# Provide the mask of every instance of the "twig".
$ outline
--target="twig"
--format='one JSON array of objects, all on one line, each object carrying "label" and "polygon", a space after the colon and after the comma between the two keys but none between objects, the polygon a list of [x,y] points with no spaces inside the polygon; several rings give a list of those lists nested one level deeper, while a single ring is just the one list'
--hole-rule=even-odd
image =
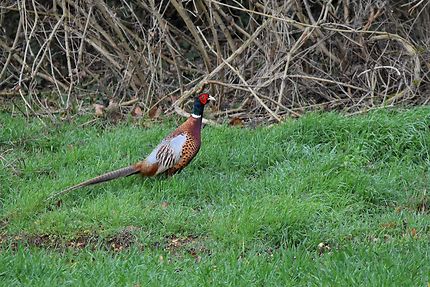
[{"label": "twig", "polygon": [[268,19],[257,28],[250,38],[245,41],[239,48],[226,59],[221,63],[210,73],[203,78],[194,88],[190,90],[185,92],[174,104],[174,106],[178,106],[187,98],[205,85],[207,80],[211,79],[214,76],[222,69],[223,69],[226,64],[231,62],[247,48],[254,40],[259,34],[273,19]]},{"label": "twig", "polygon": [[[69,87],[67,92],[66,109],[66,110],[69,109],[70,103],[70,97],[74,83],[73,77],[73,73],[71,65],[69,41],[69,30],[67,22],[69,21],[66,21],[68,20],[64,21],[64,38],[66,53],[67,66],[68,70],[69,82],[70,82]],[[66,7],[66,1],[62,0],[63,17],[61,18],[65,18],[68,14],[68,10]]]},{"label": "twig", "polygon": [[15,51],[18,41],[19,38],[21,34],[22,26],[22,18],[21,16],[18,22],[18,25],[14,40],[12,46],[9,50],[9,53],[5,63],[0,73],[0,81],[1,81],[7,69],[12,58],[12,56]]},{"label": "twig", "polygon": [[359,74],[358,73],[358,77],[359,77],[364,74],[369,72],[370,71],[380,69],[392,69],[400,76],[401,74],[399,70],[395,67],[391,66],[377,66],[375,67],[374,67],[370,69],[368,69],[364,71]]},{"label": "twig", "polygon": [[396,34],[388,33],[383,33],[381,34],[377,33],[380,35],[370,37],[369,41],[384,40],[396,40],[400,42],[408,53],[408,54],[414,58],[415,65],[414,70],[414,80],[417,86],[420,84],[421,76],[420,77],[421,69],[421,65],[420,60],[415,47],[408,41],[402,37]]},{"label": "twig", "polygon": [[137,98],[124,102],[119,103],[119,105],[120,107],[127,106],[131,105],[139,101],[139,98]]},{"label": "twig", "polygon": [[187,13],[181,2],[179,2],[176,0],[170,0],[170,2],[175,8],[181,17],[184,21],[187,27],[197,43],[197,46],[202,56],[207,69],[209,71],[211,66],[210,63],[209,57],[206,51],[202,41],[198,34],[197,29],[187,14]]},{"label": "twig", "polygon": [[369,91],[367,89],[356,86],[350,84],[323,78],[316,77],[312,76],[295,74],[291,74],[286,76],[289,78],[299,78],[317,81],[320,82],[325,82],[339,85],[340,86],[348,87],[353,89],[362,91],[367,92]]},{"label": "twig", "polygon": [[[208,5],[208,7],[211,13],[215,19],[216,23],[218,24],[226,39],[228,44],[229,44],[231,50],[233,53],[236,49],[236,46],[232,37],[229,31],[225,25],[223,21],[217,12],[217,10],[212,8],[210,0],[205,0],[206,5]],[[212,19],[209,18],[211,21],[210,25],[213,27]]]},{"label": "twig", "polygon": [[[238,70],[232,66],[232,65],[221,57],[222,61],[235,73],[244,84],[248,90],[254,97],[259,104],[265,109],[269,112],[269,113],[276,121],[281,122],[281,118],[276,115],[260,98],[253,89],[249,86],[247,82]],[[211,51],[216,54],[216,53],[211,46]],[[206,43],[208,44],[206,45],[210,47],[210,43]],[[203,38],[203,39],[207,40],[204,38]]]},{"label": "twig", "polygon": [[[311,24],[301,23],[299,22],[287,17],[280,17],[260,12],[253,10],[251,10],[224,3],[214,0],[207,0],[222,6],[223,6],[237,10],[246,12],[252,14],[261,15],[259,16],[264,16],[270,19],[278,20],[289,23],[297,27],[301,28],[312,27],[317,28],[317,26],[309,25]],[[258,4],[260,3],[255,3]]]},{"label": "twig", "polygon": [[305,28],[301,35],[294,45],[290,50],[287,55],[287,58],[285,66],[283,73],[283,76],[281,80],[281,85],[278,97],[277,103],[278,105],[275,111],[277,113],[279,109],[284,93],[285,84],[285,80],[287,76],[287,73],[292,57],[300,47],[304,44],[306,40],[311,34],[313,30],[313,28]]},{"label": "twig", "polygon": [[[45,58],[47,52],[48,52],[50,44],[57,30],[62,23],[65,17],[63,14],[62,16],[56,24],[52,30],[49,36],[43,44],[40,49],[34,60],[31,73],[31,78],[34,78],[37,74],[40,67],[42,63]],[[41,55],[39,62],[38,59],[39,55],[43,50],[42,57]]]},{"label": "twig", "polygon": [[84,40],[86,37],[87,32],[90,20],[91,14],[92,16],[92,11],[94,6],[91,5],[89,10],[88,13],[87,19],[85,25],[84,30],[78,51],[78,54],[76,66],[76,74],[78,82],[79,84],[79,69],[82,61],[82,57],[84,45]]}]

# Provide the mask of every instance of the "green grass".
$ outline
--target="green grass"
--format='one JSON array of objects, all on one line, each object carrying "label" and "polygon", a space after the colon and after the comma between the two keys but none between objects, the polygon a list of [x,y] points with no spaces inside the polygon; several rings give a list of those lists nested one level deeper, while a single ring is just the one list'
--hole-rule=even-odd
[{"label": "green grass", "polygon": [[427,286],[430,280],[430,108],[417,108],[409,110],[385,110],[349,118],[338,114],[312,114],[270,128],[244,129],[225,127],[218,128],[206,127],[203,131],[203,145],[196,159],[181,173],[171,178],[150,178],[130,177],[75,191],[63,197],[60,206],[45,206],[42,201],[49,195],[76,183],[107,171],[125,166],[143,158],[177,123],[173,121],[160,125],[153,122],[149,128],[130,123],[109,127],[80,125],[89,119],[81,118],[72,123],[54,123],[45,129],[37,120],[29,121],[3,113],[0,117],[0,217],[2,221],[0,256],[0,283],[4,286],[48,286],[55,285],[78,286],[145,286],[149,285],[200,286],[218,285],[243,286],[257,285],[294,286]]}]

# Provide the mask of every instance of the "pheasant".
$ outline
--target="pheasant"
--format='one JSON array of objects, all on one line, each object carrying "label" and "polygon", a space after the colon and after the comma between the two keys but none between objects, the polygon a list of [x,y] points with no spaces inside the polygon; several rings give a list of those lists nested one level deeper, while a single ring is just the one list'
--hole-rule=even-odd
[{"label": "pheasant", "polygon": [[170,176],[178,172],[187,166],[199,151],[201,144],[201,137],[202,117],[205,105],[210,101],[216,100],[212,97],[205,93],[196,97],[194,102],[193,111],[189,118],[175,130],[162,140],[159,144],[144,160],[130,166],[106,173],[73,186],[66,189],[49,197],[48,200],[64,194],[70,191],[90,185],[96,184],[135,174],[141,174],[142,176],[149,177],[164,173]]}]

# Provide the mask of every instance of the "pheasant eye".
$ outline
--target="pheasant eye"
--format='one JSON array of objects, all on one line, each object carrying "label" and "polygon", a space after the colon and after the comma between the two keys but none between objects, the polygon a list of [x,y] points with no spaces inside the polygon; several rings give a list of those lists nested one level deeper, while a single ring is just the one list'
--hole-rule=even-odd
[{"label": "pheasant eye", "polygon": [[201,94],[199,97],[201,103],[204,105],[207,103],[209,96],[208,94]]}]

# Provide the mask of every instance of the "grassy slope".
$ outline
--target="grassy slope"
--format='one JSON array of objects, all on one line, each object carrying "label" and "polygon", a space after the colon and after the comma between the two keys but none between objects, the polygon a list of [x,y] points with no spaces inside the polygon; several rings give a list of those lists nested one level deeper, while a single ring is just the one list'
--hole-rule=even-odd
[{"label": "grassy slope", "polygon": [[[405,111],[380,111],[364,116],[348,118],[335,114],[310,114],[301,119],[278,126],[253,130],[230,128],[205,128],[203,132],[203,146],[197,158],[184,172],[170,179],[161,178],[147,179],[132,177],[76,191],[64,197],[61,207],[44,207],[40,202],[50,194],[105,171],[121,167],[143,157],[175,124],[145,128],[134,125],[123,125],[109,128],[91,127],[78,128],[76,122],[46,129],[36,121],[30,123],[4,114],[0,115],[0,153],[3,166],[0,170],[0,218],[9,217],[9,224],[1,232],[4,241],[0,256],[0,282],[6,286],[25,284],[34,286],[50,284],[111,286],[141,284],[197,285],[214,283],[236,285],[263,284],[325,285],[339,283],[351,285],[387,285],[394,282],[400,285],[426,286],[430,276],[430,225],[429,198],[430,156],[429,107]],[[49,242],[42,247],[14,243],[15,239],[43,236],[63,247],[82,238],[93,239],[83,248],[48,248]],[[133,245],[118,252],[106,249],[105,244],[125,233],[135,238]],[[317,245],[322,242],[328,247],[322,250]]]}]

